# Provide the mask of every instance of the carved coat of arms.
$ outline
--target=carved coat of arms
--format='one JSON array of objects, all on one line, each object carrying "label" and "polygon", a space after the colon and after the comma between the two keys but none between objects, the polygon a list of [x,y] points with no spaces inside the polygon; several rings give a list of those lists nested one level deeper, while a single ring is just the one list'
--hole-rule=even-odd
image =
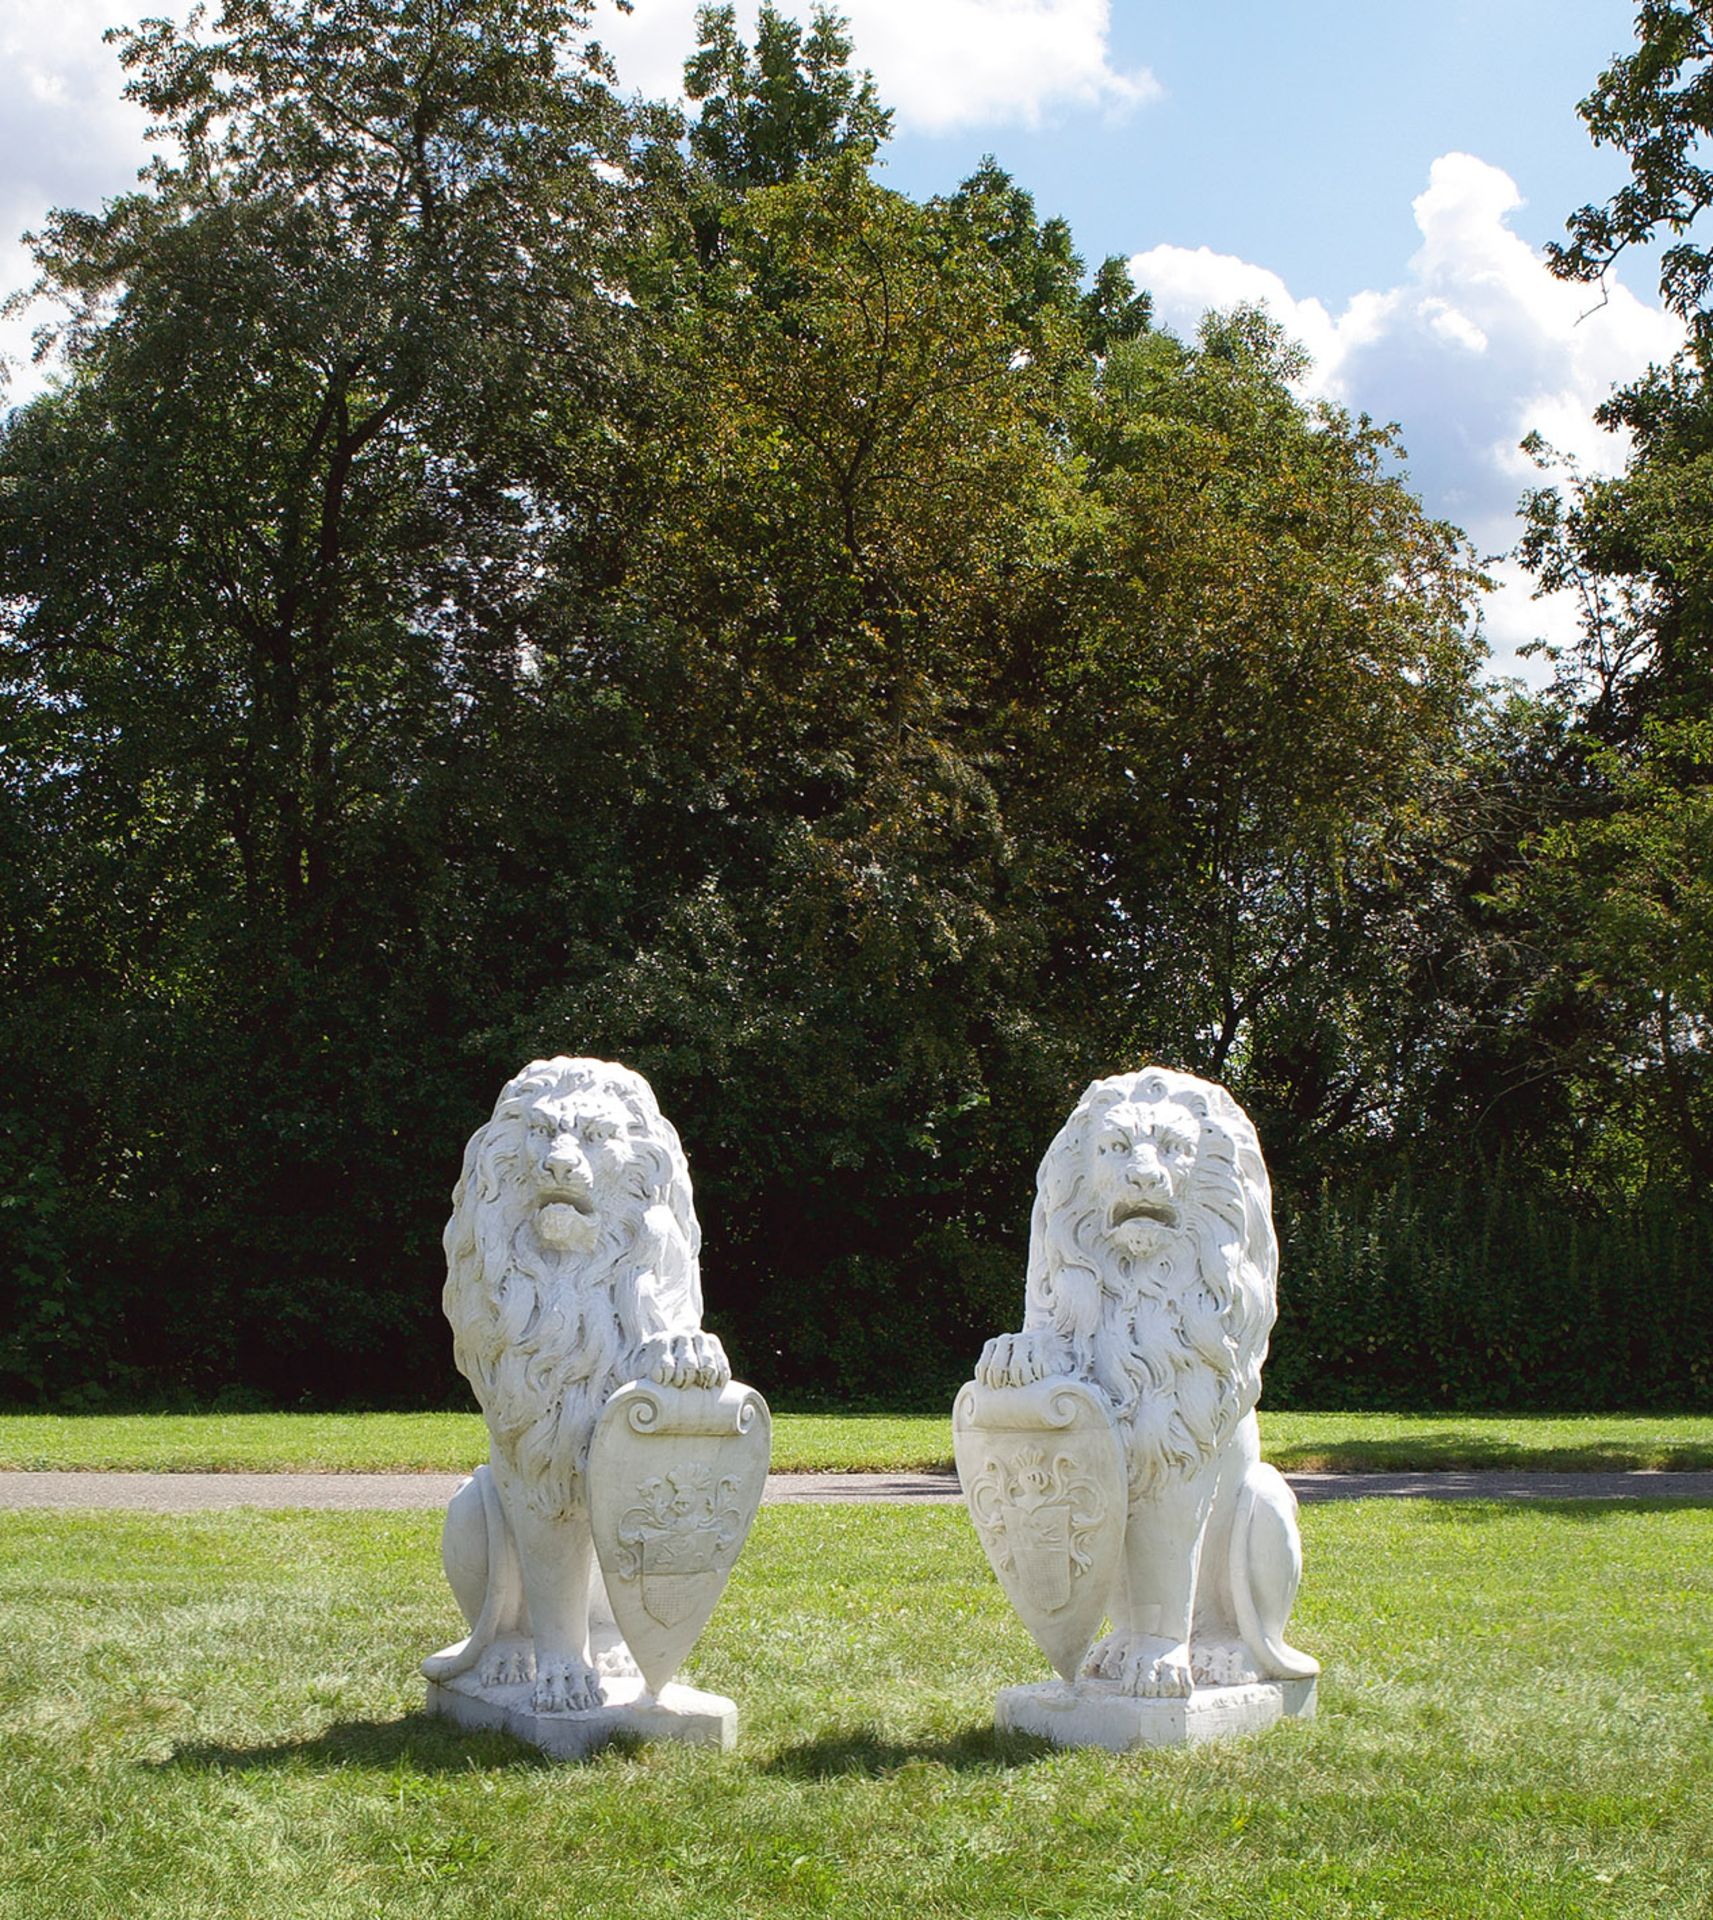
[{"label": "carved coat of arms", "polygon": [[1101,1623],[1122,1552],[1127,1498],[1122,1450],[1107,1407],[1090,1389],[1074,1380],[1048,1379],[1026,1387],[989,1388],[972,1382],[960,1393],[954,1411],[954,1449],[966,1503],[990,1563],[1013,1605],[1056,1670],[1071,1680]]},{"label": "carved coat of arms", "polygon": [[1070,1603],[1076,1578],[1087,1573],[1091,1563],[1090,1539],[1107,1515],[1106,1501],[1096,1481],[1066,1452],[1033,1445],[1017,1447],[1006,1460],[992,1455],[967,1489],[970,1512],[1033,1605],[1044,1612],[1057,1612]]},{"label": "carved coat of arms", "polygon": [[662,1627],[676,1627],[694,1611],[704,1577],[715,1572],[722,1578],[730,1571],[749,1524],[738,1497],[738,1481],[731,1475],[716,1476],[709,1466],[692,1463],[649,1480],[642,1488],[640,1500],[624,1512],[617,1529],[616,1577],[639,1582],[642,1606]]},{"label": "carved coat of arms", "polygon": [[768,1472],[770,1422],[765,1404],[754,1390],[734,1383],[722,1391],[636,1383],[615,1393],[600,1417],[590,1451],[590,1518],[595,1547],[616,1622],[651,1691],[658,1692],[677,1671],[713,1611],[754,1519]]}]

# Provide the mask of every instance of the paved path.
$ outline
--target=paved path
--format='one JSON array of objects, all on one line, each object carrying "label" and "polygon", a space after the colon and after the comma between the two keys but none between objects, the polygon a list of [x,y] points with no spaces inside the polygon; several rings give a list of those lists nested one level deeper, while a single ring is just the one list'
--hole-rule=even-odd
[{"label": "paved path", "polygon": [[[443,1507],[463,1476],[442,1474],[340,1474],[0,1472],[0,1508],[120,1508],[158,1512],[182,1512],[214,1508],[435,1509]],[[1303,1501],[1381,1497],[1500,1500],[1569,1499],[1683,1499],[1713,1503],[1713,1472],[1479,1472],[1296,1474],[1287,1476]],[[959,1499],[955,1477],[941,1473],[779,1474],[769,1477],[767,1502],[887,1501],[914,1504],[954,1503]]]}]

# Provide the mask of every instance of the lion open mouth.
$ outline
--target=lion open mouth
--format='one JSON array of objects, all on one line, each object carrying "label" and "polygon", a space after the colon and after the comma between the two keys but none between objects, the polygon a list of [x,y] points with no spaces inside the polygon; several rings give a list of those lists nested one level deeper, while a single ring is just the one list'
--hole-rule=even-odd
[{"label": "lion open mouth", "polygon": [[569,1207],[585,1217],[591,1217],[595,1211],[592,1192],[585,1190],[551,1189],[540,1197],[539,1206],[542,1211],[557,1207]]},{"label": "lion open mouth", "polygon": [[1116,1204],[1112,1210],[1109,1221],[1109,1229],[1115,1230],[1134,1223],[1144,1221],[1175,1229],[1178,1223],[1177,1209],[1164,1202],[1142,1200]]},{"label": "lion open mouth", "polygon": [[542,1195],[534,1217],[536,1233],[545,1246],[560,1251],[586,1249],[591,1245],[598,1230],[593,1195],[589,1190],[555,1188]]}]

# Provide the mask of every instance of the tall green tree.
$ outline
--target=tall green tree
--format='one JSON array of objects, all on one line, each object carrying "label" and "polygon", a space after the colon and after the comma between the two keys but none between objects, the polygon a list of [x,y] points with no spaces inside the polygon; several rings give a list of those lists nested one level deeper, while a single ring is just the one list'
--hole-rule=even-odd
[{"label": "tall green tree", "polygon": [[1636,13],[1636,50],[1614,60],[1580,108],[1593,139],[1625,153],[1633,176],[1604,206],[1586,206],[1570,218],[1568,244],[1550,251],[1555,273],[1595,281],[1631,246],[1661,242],[1660,294],[1689,330],[1684,352],[1613,394],[1597,417],[1629,436],[1631,451],[1622,474],[1585,480],[1573,472],[1529,495],[1523,555],[1544,589],[1574,589],[1583,612],[1580,638],[1559,657],[1555,698],[1565,730],[1557,761],[1560,801],[1496,887],[1518,944],[1535,963],[1516,1026],[1532,1037],[1531,1078],[1561,1092],[1558,1164],[1573,1168],[1585,1194],[1681,1189],[1705,1182],[1713,1081],[1705,1063],[1713,1013],[1706,976],[1706,823],[1710,778],[1704,729],[1713,687],[1713,392],[1709,386],[1713,257],[1702,222],[1713,196],[1705,146],[1713,132],[1713,11],[1701,0],[1643,0]]},{"label": "tall green tree", "polygon": [[[74,1258],[109,1274],[114,1339],[144,1363],[182,1352],[201,1371],[272,1371],[264,1327],[288,1371],[299,1339],[354,1377],[391,1319],[422,1317],[364,1279],[375,1263],[396,1266],[413,1180],[377,1203],[361,1159],[399,1126],[384,1084],[429,1107],[457,1076],[456,1053],[425,1077],[404,1074],[411,1023],[444,999],[471,905],[447,879],[447,841],[471,830],[473,711],[506,702],[529,672],[528,642],[574,618],[579,579],[556,568],[554,607],[542,606],[544,553],[566,551],[600,474],[603,417],[624,355],[625,312],[609,292],[624,216],[625,124],[611,93],[575,56],[579,16],[552,0],[229,0],[211,29],[153,21],[117,36],[130,87],[163,141],[143,186],[95,215],[58,211],[35,243],[44,293],[62,302],[65,373],[0,434],[0,687],[33,884],[12,965],[8,1040],[47,1112],[71,1099],[80,1117],[48,1157],[89,1201]],[[556,483],[575,445],[581,492]],[[199,1276],[161,1289],[162,1266]]]},{"label": "tall green tree", "polygon": [[1079,836],[1093,880],[1075,918],[1075,972],[1106,981],[1107,1043],[1117,1054],[1159,1053],[1242,1085],[1259,1106],[1330,1132],[1349,1126],[1386,1075],[1360,1037],[1375,1027],[1360,1011],[1379,989],[1374,939],[1391,893],[1382,876],[1428,830],[1430,797],[1459,758],[1460,726],[1472,700],[1471,600],[1479,578],[1460,535],[1426,515],[1399,474],[1391,432],[1294,396],[1301,355],[1261,314],[1213,316],[1192,346],[1160,333],[1116,343],[1087,381],[1071,421],[1084,477],[1078,596],[1053,670],[1054,736],[1081,763]]},{"label": "tall green tree", "polygon": [[815,6],[808,30],[764,0],[758,14],[753,51],[739,38],[734,5],[707,5],[697,11],[698,46],[685,65],[685,93],[698,108],[687,137],[691,155],[718,183],[741,194],[751,188],[780,185],[795,179],[805,165],[847,155],[864,164],[872,159],[891,131],[892,113],[880,105],[871,76],[851,70],[852,45],[843,20],[828,7]]},{"label": "tall green tree", "polygon": [[662,349],[670,406],[651,437],[647,493],[658,505],[609,604],[626,698],[648,712],[659,849],[676,897],[621,982],[622,1045],[672,1086],[682,1114],[705,1117],[697,1168],[708,1237],[725,1248],[722,1290],[799,1379],[853,1385],[875,1377],[907,1324],[910,1359],[932,1380],[975,1331],[973,1297],[1027,1194],[1015,1178],[996,1221],[977,1141],[1008,1072],[1009,1097],[1058,1073],[1037,1034],[1026,859],[1008,835],[1000,793],[1009,661],[1041,592],[1070,478],[1039,409],[1040,378],[1020,359],[1003,264],[955,215],[877,187],[850,156],[749,194],[729,211],[721,269],[669,317]]},{"label": "tall green tree", "polygon": [[[1040,1124],[1091,1074],[1159,1054],[1238,1078],[1308,1139],[1378,1122],[1361,1097],[1393,1029],[1348,1013],[1393,980],[1373,950],[1406,914],[1385,868],[1427,835],[1424,789],[1449,781],[1473,664],[1467,612],[1476,577],[1458,538],[1426,516],[1398,477],[1388,435],[1293,396],[1294,352],[1255,315],[1233,316],[1190,345],[1144,330],[1091,340],[1065,241],[995,172],[947,200],[916,208],[844,162],[745,197],[721,269],[675,317],[682,410],[655,439],[659,515],[615,604],[677,705],[642,691],[681,783],[671,844],[685,881],[680,903],[629,977],[652,1022],[627,1045],[693,1081],[692,1107],[733,1121],[752,1095],[766,1145],[707,1158],[710,1213],[784,1362],[868,1379],[904,1313],[917,1363],[938,1369],[1015,1279]],[[803,1266],[838,1280],[829,1297],[801,1287]]]}]

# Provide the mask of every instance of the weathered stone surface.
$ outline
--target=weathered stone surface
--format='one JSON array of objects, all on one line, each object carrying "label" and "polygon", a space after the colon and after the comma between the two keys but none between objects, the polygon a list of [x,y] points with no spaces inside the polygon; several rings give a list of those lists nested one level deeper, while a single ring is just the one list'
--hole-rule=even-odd
[{"label": "weathered stone surface", "polygon": [[1316,1709],[1317,1680],[1309,1678],[1197,1689],[1183,1699],[1139,1698],[1103,1681],[1068,1684],[1061,1680],[1003,1689],[997,1698],[995,1718],[998,1729],[1035,1735],[1065,1746],[1094,1746],[1121,1753],[1135,1748],[1192,1745],[1259,1732],[1283,1718],[1313,1719]]},{"label": "weathered stone surface", "polygon": [[[1311,1682],[1319,1664],[1283,1639],[1302,1569],[1295,1498],[1282,1476],[1261,1461],[1254,1409],[1276,1305],[1278,1254],[1266,1170],[1252,1123],[1221,1087],[1154,1066],[1092,1084],[1045,1154],[1037,1183],[1022,1329],[989,1341],[954,1411],[954,1430],[970,1429],[1007,1395],[1086,1396],[1078,1421],[1092,1434],[1103,1416],[1113,1430],[1125,1487],[1120,1564],[1106,1588],[1111,1631],[1090,1648],[1097,1621],[1059,1595],[1077,1582],[1059,1563],[1073,1499],[1045,1488],[1046,1455],[1032,1476],[965,1442],[957,1453],[966,1500],[1008,1593],[1060,1673],[1064,1690],[1030,1706],[1063,1730],[1128,1724],[1114,1700],[1177,1703],[1209,1698],[1194,1714],[1142,1715],[1124,1744],[1155,1744],[1154,1731],[1214,1727],[1255,1682]],[[1030,1542],[1031,1576],[1019,1578],[1019,1545]],[[1051,1616],[1055,1637],[1041,1637],[1042,1612]],[[1088,1691],[1088,1711],[1072,1711],[1080,1689]]]},{"label": "weathered stone surface", "polygon": [[[683,1149],[644,1079],[627,1068],[595,1060],[560,1057],[533,1063],[503,1088],[491,1119],[469,1142],[445,1237],[449,1272],[443,1297],[458,1366],[472,1385],[490,1431],[490,1458],[451,1499],[442,1545],[447,1577],[470,1629],[465,1638],[423,1661],[433,1707],[468,1718],[483,1699],[511,1726],[551,1750],[587,1750],[585,1733],[537,1734],[626,1701],[631,1731],[669,1726],[639,1693],[661,1693],[707,1618],[746,1534],[767,1469],[768,1414],[758,1394],[733,1383],[720,1341],[702,1330],[698,1227]],[[597,1569],[592,1509],[601,1504],[601,1474],[614,1471],[621,1508],[647,1496],[626,1459],[595,1447],[603,1412],[621,1399],[615,1429],[643,1407],[662,1432],[648,1441],[648,1471],[667,1505],[692,1499],[698,1475],[717,1466],[715,1534],[704,1565],[666,1567],[656,1546],[651,1591],[670,1628],[645,1609],[630,1618],[644,1640],[645,1678],[614,1619]]]},{"label": "weathered stone surface", "polygon": [[736,1706],[730,1699],[685,1686],[669,1685],[653,1695],[639,1679],[604,1682],[605,1699],[599,1708],[576,1712],[536,1713],[531,1702],[532,1689],[528,1682],[505,1687],[486,1687],[466,1673],[444,1682],[429,1681],[427,1708],[473,1730],[489,1729],[505,1731],[560,1759],[584,1758],[621,1735],[650,1740],[671,1739],[730,1750],[736,1741]]}]

